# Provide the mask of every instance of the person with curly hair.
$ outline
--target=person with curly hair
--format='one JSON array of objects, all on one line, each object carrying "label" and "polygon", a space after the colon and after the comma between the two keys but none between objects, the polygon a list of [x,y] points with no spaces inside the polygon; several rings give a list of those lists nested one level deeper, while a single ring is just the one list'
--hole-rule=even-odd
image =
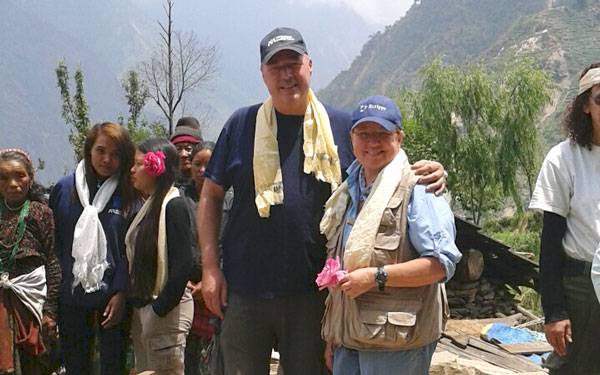
[{"label": "person with curly hair", "polygon": [[58,288],[61,278],[60,266],[54,252],[54,223],[51,211],[47,204],[44,188],[35,181],[33,164],[28,154],[20,149],[0,149],[0,373],[33,374],[43,374],[49,371],[41,358],[46,351],[48,342],[44,342],[43,338],[54,339],[56,334]]},{"label": "person with curly hair", "polygon": [[564,125],[568,133],[568,138],[551,149],[544,160],[529,207],[543,212],[543,224],[540,253],[540,289],[545,319],[544,330],[548,341],[555,350],[545,364],[550,370],[550,374],[600,374],[600,361],[595,353],[596,346],[600,339],[600,306],[590,277],[591,263],[600,238],[600,62],[587,67],[580,76],[578,92],[565,113]]}]

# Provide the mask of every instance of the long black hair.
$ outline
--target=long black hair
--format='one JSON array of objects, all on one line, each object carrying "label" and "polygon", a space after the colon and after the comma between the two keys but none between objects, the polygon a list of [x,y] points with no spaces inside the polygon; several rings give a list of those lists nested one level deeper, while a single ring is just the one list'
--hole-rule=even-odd
[{"label": "long black hair", "polygon": [[[565,112],[563,122],[563,126],[571,139],[579,145],[586,148],[591,149],[593,134],[592,120],[590,114],[584,112],[585,105],[589,103],[589,99],[591,94],[591,88],[576,96],[570,104]],[[584,69],[580,76],[580,79],[591,69],[600,67],[600,63],[594,63]]]},{"label": "long black hair", "polygon": [[175,147],[165,139],[152,138],[138,145],[137,149],[142,153],[161,151],[165,154],[165,172],[156,178],[156,183],[155,190],[152,196],[153,200],[151,204],[148,212],[140,224],[135,243],[135,253],[132,266],[131,285],[132,296],[137,299],[146,300],[151,299],[156,279],[157,267],[158,233],[159,219],[163,201],[166,195],[175,182],[177,176],[179,160]]},{"label": "long black hair", "polygon": [[36,201],[46,204],[47,203],[46,194],[46,189],[35,180],[35,174],[34,167],[29,157],[25,153],[18,150],[7,150],[0,152],[0,162],[11,161],[15,161],[22,164],[26,170],[31,182],[26,198],[27,200]]}]

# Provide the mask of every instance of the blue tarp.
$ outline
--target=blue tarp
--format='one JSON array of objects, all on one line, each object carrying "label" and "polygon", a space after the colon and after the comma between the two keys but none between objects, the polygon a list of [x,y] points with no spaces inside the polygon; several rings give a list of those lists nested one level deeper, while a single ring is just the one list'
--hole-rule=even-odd
[{"label": "blue tarp", "polygon": [[505,344],[510,344],[527,342],[546,341],[544,334],[524,328],[515,328],[502,323],[493,323],[488,325],[483,329],[482,334],[487,341]]},{"label": "blue tarp", "polygon": [[[535,342],[539,341],[543,342],[547,342],[544,334],[524,328],[515,328],[502,323],[491,323],[484,328],[481,333],[486,341],[504,344],[514,344],[528,342]],[[526,355],[525,357],[534,362],[541,365],[551,352],[549,352],[542,354],[534,354]]]}]

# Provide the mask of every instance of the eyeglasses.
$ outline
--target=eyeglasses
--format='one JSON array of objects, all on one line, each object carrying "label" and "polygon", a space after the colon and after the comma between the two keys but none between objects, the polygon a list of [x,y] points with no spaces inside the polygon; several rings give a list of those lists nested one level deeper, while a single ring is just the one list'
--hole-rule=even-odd
[{"label": "eyeglasses", "polygon": [[364,142],[369,141],[378,141],[378,142],[387,140],[391,137],[393,133],[389,132],[353,132],[352,134],[356,136],[359,140]]}]

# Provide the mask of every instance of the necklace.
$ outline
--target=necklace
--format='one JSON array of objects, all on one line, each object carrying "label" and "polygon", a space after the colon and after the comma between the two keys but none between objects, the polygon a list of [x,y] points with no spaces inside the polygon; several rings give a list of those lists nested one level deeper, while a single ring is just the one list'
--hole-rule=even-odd
[{"label": "necklace", "polygon": [[[1,242],[0,243],[4,248],[8,249],[12,247],[8,260],[8,261],[6,266],[0,257],[0,279],[8,278],[8,271],[14,264],[16,253],[20,243],[22,241],[24,234],[26,225],[25,220],[29,213],[30,201],[26,200],[21,206],[18,220],[15,238],[15,242],[8,245]],[[0,220],[3,213],[2,205],[0,205]]]},{"label": "necklace", "polygon": [[16,211],[21,210],[27,200],[23,202],[20,206],[12,208],[7,202],[5,198],[4,200],[4,204],[9,211]]}]

